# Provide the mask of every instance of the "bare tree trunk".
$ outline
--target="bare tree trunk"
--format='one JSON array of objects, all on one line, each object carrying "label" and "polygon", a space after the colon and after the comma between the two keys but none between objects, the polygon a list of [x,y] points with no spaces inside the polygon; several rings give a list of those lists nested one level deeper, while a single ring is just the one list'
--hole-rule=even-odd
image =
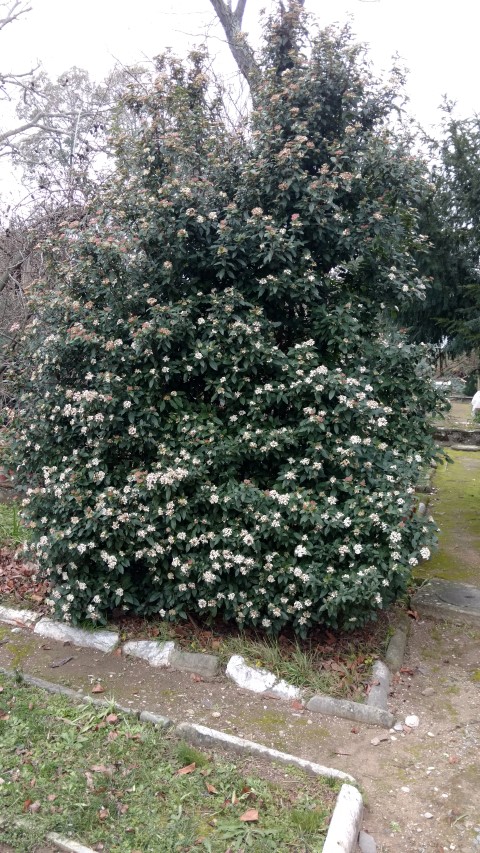
[{"label": "bare tree trunk", "polygon": [[[232,0],[210,0],[216,14],[223,27],[232,55],[241,73],[248,83],[252,97],[255,101],[255,90],[258,84],[259,70],[255,58],[253,50],[247,41],[246,36],[241,27],[247,0],[237,0],[236,9],[232,10]],[[304,6],[305,0],[288,0],[288,8],[286,9],[283,0],[278,0],[278,4],[281,15],[288,27],[288,16],[299,12]]]},{"label": "bare tree trunk", "polygon": [[238,0],[235,10],[232,9],[230,0],[210,0],[213,7],[223,27],[231,53],[241,73],[246,80],[253,96],[257,84],[258,70],[253,50],[248,43],[245,34],[240,30],[247,0]]}]

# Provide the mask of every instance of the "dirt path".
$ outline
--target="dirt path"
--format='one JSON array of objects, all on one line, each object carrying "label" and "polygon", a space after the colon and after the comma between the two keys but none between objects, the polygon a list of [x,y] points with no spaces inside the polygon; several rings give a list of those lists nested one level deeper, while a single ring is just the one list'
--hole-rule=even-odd
[{"label": "dirt path", "polygon": [[[364,827],[376,839],[378,853],[435,853],[448,850],[467,853],[480,849],[480,630],[426,620],[413,622],[404,669],[393,685],[391,708],[402,721],[409,714],[416,714],[421,722],[417,729],[391,732],[314,714],[278,700],[262,698],[238,689],[223,677],[211,682],[199,682],[182,673],[154,669],[139,661],[128,660],[115,653],[106,655],[44,640],[25,630],[2,628],[0,666],[17,669],[91,693],[92,686],[101,681],[106,694],[125,704],[166,714],[176,722],[193,721],[254,740],[351,773],[361,785],[366,804]],[[72,661],[52,669],[50,665],[72,655]],[[374,737],[383,738],[377,746],[370,743]]]}]

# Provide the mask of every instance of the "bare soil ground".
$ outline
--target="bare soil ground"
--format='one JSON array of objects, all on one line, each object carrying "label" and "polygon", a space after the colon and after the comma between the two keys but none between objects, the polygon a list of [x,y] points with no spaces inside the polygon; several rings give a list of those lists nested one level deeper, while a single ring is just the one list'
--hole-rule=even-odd
[{"label": "bare soil ground", "polygon": [[[192,721],[251,739],[351,773],[361,786],[366,802],[364,829],[372,833],[380,853],[436,853],[449,850],[467,853],[480,849],[480,699],[480,629],[427,620],[413,622],[404,666],[392,684],[391,709],[401,721],[409,714],[416,714],[421,722],[417,728],[391,732],[311,713],[291,704],[241,691],[223,676],[209,683],[182,673],[155,669],[115,653],[108,655],[44,640],[25,630],[1,628],[0,665],[56,681],[90,694],[94,685],[101,682],[107,696],[134,708],[145,708],[171,717],[175,722]],[[50,666],[72,655],[72,659],[60,666]],[[376,746],[370,742],[375,738],[384,738]]]}]

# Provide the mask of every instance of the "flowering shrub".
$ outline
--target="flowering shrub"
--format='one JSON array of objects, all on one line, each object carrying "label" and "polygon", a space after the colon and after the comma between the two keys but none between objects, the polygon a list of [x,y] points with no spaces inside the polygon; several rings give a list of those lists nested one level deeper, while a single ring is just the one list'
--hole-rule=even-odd
[{"label": "flowering shrub", "polygon": [[435,527],[415,514],[414,487],[424,462],[435,452],[426,419],[437,403],[424,349],[407,344],[387,327],[388,307],[422,292],[410,251],[425,239],[415,233],[415,199],[422,190],[422,171],[403,140],[389,133],[385,120],[396,92],[375,83],[348,31],[320,33],[304,55],[300,24],[290,32],[298,47],[285,58],[281,27],[273,20],[248,139],[230,133],[217,101],[212,103],[200,55],[194,55],[189,66],[164,62],[152,93],[131,93],[130,104],[143,128],[137,142],[119,135],[117,176],[81,223],[68,223],[50,247],[49,299],[39,298],[26,346],[30,364],[12,442],[20,476],[28,488],[24,503],[41,572],[53,582],[51,605],[64,620],[103,620],[115,606],[173,619],[192,611],[278,632],[288,624],[303,636],[313,624],[358,626],[399,595],[418,559],[428,557]]}]

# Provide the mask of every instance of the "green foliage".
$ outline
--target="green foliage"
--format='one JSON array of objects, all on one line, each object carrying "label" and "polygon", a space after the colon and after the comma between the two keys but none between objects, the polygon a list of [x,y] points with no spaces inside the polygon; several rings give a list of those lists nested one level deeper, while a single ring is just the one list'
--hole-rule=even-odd
[{"label": "green foliage", "polygon": [[435,163],[431,171],[431,190],[424,198],[421,205],[421,230],[428,236],[429,250],[418,255],[418,267],[429,283],[424,302],[408,305],[402,315],[403,322],[408,324],[413,338],[439,344],[448,336],[448,352],[453,355],[478,349],[480,341],[479,297],[480,281],[478,262],[479,252],[480,198],[480,118],[477,114],[468,119],[455,118],[453,104],[444,104],[443,133],[440,141],[430,140],[431,160]]},{"label": "green foliage", "polygon": [[129,105],[144,129],[138,146],[119,134],[117,178],[80,223],[65,223],[62,239],[50,243],[50,282],[56,286],[54,297],[39,303],[41,324],[33,325],[27,343],[28,363],[14,446],[19,475],[29,489],[25,505],[41,570],[53,582],[52,607],[63,618],[103,620],[115,606],[175,620],[189,611],[277,631],[289,624],[303,636],[314,623],[355,628],[403,592],[412,566],[429,553],[435,525],[415,515],[414,487],[424,462],[435,452],[427,417],[438,405],[425,350],[388,331],[383,320],[402,301],[424,293],[411,254],[423,243],[416,230],[416,201],[424,186],[423,171],[401,134],[389,131],[386,119],[399,94],[398,78],[387,88],[373,80],[362,49],[354,44],[348,29],[320,32],[306,51],[293,23],[286,55],[283,19],[271,21],[260,86],[247,138],[230,130],[219,98],[211,94],[203,56],[196,52],[187,64],[160,59],[158,80],[151,91],[132,93]]},{"label": "green foliage", "polygon": [[25,541],[27,531],[23,528],[19,514],[17,503],[11,502],[5,503],[0,503],[0,546],[7,546],[18,545]]}]

